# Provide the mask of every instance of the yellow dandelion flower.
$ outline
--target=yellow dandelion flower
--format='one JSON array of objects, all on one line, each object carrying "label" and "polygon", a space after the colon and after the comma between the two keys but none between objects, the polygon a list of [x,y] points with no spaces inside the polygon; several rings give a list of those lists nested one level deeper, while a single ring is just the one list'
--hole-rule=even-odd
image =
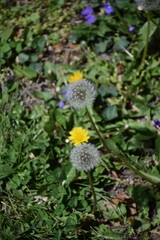
[{"label": "yellow dandelion flower", "polygon": [[88,130],[81,127],[75,127],[68,133],[72,136],[69,136],[68,138],[74,145],[75,146],[79,145],[79,144],[84,142],[88,142],[89,137],[90,138]]},{"label": "yellow dandelion flower", "polygon": [[76,81],[79,80],[83,79],[83,74],[79,71],[75,71],[77,72],[73,72],[75,73],[71,75],[70,74],[68,82],[71,83]]}]

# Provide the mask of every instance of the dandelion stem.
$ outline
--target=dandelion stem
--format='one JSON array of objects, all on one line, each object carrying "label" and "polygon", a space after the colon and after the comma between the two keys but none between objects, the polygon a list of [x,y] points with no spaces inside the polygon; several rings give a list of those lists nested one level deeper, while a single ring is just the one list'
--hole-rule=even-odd
[{"label": "dandelion stem", "polygon": [[125,21],[116,7],[112,2],[112,0],[110,0],[108,1],[114,10],[121,23],[123,24],[126,29],[126,30],[128,33],[128,34],[132,40],[134,40],[134,36],[132,35],[128,29],[128,25]]},{"label": "dandelion stem", "polygon": [[148,20],[147,25],[146,40],[143,54],[141,62],[139,67],[138,72],[143,68],[146,58],[148,49],[148,45],[150,32],[150,20],[149,13],[147,13],[147,18]]},{"label": "dandelion stem", "polygon": [[133,172],[137,175],[143,178],[149,182],[153,184],[160,184],[160,178],[158,177],[153,176],[144,172],[139,170],[128,162],[123,156],[115,152],[112,152],[112,154],[118,157],[125,165],[126,166]]},{"label": "dandelion stem", "polygon": [[97,206],[97,200],[94,188],[92,175],[91,172],[92,171],[88,171],[89,182],[90,184],[93,197],[93,202],[94,200],[93,206],[92,213],[94,216]]},{"label": "dandelion stem", "polygon": [[160,184],[160,178],[158,177],[156,177],[152,175],[139,170],[127,161],[125,157],[118,153],[114,151],[109,149],[109,147],[108,147],[106,142],[98,129],[98,128],[95,123],[88,109],[86,107],[86,111],[88,115],[89,119],[92,124],[92,125],[100,139],[103,145],[108,152],[113,154],[114,156],[119,158],[124,164],[127,167],[133,172],[137,175],[147,180],[147,181],[152,183],[153,184]]},{"label": "dandelion stem", "polygon": [[153,19],[152,14],[151,12],[147,12],[146,15],[149,20],[155,25],[158,27],[159,27],[159,24]]},{"label": "dandelion stem", "polygon": [[92,117],[87,107],[86,106],[86,111],[90,121],[93,127],[100,139],[103,145],[109,153],[110,152],[111,152],[106,143],[99,130],[97,126],[96,125],[96,124],[92,118]]}]

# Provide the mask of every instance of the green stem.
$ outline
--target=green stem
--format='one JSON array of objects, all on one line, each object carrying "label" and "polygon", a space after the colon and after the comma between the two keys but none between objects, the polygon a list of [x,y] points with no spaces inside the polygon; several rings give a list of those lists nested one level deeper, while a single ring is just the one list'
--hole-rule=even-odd
[{"label": "green stem", "polygon": [[97,201],[95,192],[93,182],[92,175],[90,171],[88,171],[89,182],[90,184],[93,197],[94,202],[93,205],[92,213],[94,216],[97,206]]},{"label": "green stem", "polygon": [[88,115],[90,121],[92,125],[100,139],[104,147],[106,148],[107,152],[111,153],[115,156],[119,158],[124,164],[127,167],[133,172],[137,175],[145,179],[149,182],[153,183],[154,184],[160,184],[160,178],[152,176],[152,175],[146,173],[139,170],[128,162],[125,157],[114,151],[109,149],[109,148],[106,143],[106,142],[103,137],[99,131],[99,130],[96,125],[87,107],[86,110],[86,111]]},{"label": "green stem", "polygon": [[128,25],[125,21],[116,7],[112,2],[112,0],[110,0],[108,1],[114,10],[121,23],[123,24],[126,29],[126,30],[128,33],[128,34],[132,40],[134,40],[134,36],[132,35],[128,29]]},{"label": "green stem", "polygon": [[93,127],[100,139],[103,145],[109,153],[110,152],[111,152],[106,143],[98,128],[95,123],[94,120],[93,120],[91,115],[87,107],[86,106],[86,111],[88,115],[90,121]]},{"label": "green stem", "polygon": [[158,27],[159,27],[159,24],[152,18],[152,14],[153,13],[149,12],[147,14],[146,12],[147,19],[149,19],[152,23]]},{"label": "green stem", "polygon": [[138,72],[143,68],[146,58],[148,49],[148,45],[150,32],[150,20],[149,13],[147,13],[148,24],[147,25],[146,41],[144,50],[142,59],[139,67]]},{"label": "green stem", "polygon": [[160,178],[156,177],[157,176],[153,176],[151,175],[146,173],[139,170],[128,162],[124,157],[115,152],[111,152],[120,159],[129,169],[137,175],[145,179],[149,182],[153,184],[160,184]]}]

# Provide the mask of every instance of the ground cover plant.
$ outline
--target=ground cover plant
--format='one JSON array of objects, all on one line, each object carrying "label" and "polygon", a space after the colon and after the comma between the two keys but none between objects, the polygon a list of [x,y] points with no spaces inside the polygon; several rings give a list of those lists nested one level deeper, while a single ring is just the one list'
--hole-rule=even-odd
[{"label": "ground cover plant", "polygon": [[0,96],[0,149],[0,239],[4,240],[47,239],[53,240],[64,239],[120,239],[133,239],[156,240],[160,239],[160,195],[159,191],[160,183],[160,87],[160,51],[158,42],[160,37],[159,17],[160,5],[160,0],[113,1],[81,0],[70,1],[60,0],[13,1],[1,0],[0,5]]}]

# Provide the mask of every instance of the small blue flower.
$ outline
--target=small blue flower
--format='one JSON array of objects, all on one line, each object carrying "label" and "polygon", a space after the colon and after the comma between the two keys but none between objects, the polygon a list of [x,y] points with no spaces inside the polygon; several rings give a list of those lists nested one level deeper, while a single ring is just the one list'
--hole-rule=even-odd
[{"label": "small blue flower", "polygon": [[81,15],[85,16],[88,15],[92,14],[94,11],[92,7],[87,7],[86,9],[81,12]]},{"label": "small blue flower", "polygon": [[67,91],[64,89],[60,91],[63,93],[61,94],[66,94]]},{"label": "small blue flower", "polygon": [[87,25],[88,24],[91,24],[95,22],[96,20],[95,16],[93,14],[94,11],[92,7],[87,7],[86,9],[81,12],[81,15],[83,15],[85,20],[86,20]]},{"label": "small blue flower", "polygon": [[135,29],[135,27],[133,26],[131,26],[127,29],[131,32],[133,32]]},{"label": "small blue flower", "polygon": [[160,128],[160,119],[155,119],[153,123],[153,126],[159,128]]},{"label": "small blue flower", "polygon": [[84,17],[86,21],[87,24],[91,24],[95,22],[96,20],[95,16],[91,14],[92,15],[88,15]]},{"label": "small blue flower", "polygon": [[64,106],[65,104],[63,101],[59,101],[58,106],[61,110]]},{"label": "small blue flower", "polygon": [[104,9],[107,15],[108,13],[108,15],[114,12],[114,10],[109,2],[108,2],[104,4]]}]

